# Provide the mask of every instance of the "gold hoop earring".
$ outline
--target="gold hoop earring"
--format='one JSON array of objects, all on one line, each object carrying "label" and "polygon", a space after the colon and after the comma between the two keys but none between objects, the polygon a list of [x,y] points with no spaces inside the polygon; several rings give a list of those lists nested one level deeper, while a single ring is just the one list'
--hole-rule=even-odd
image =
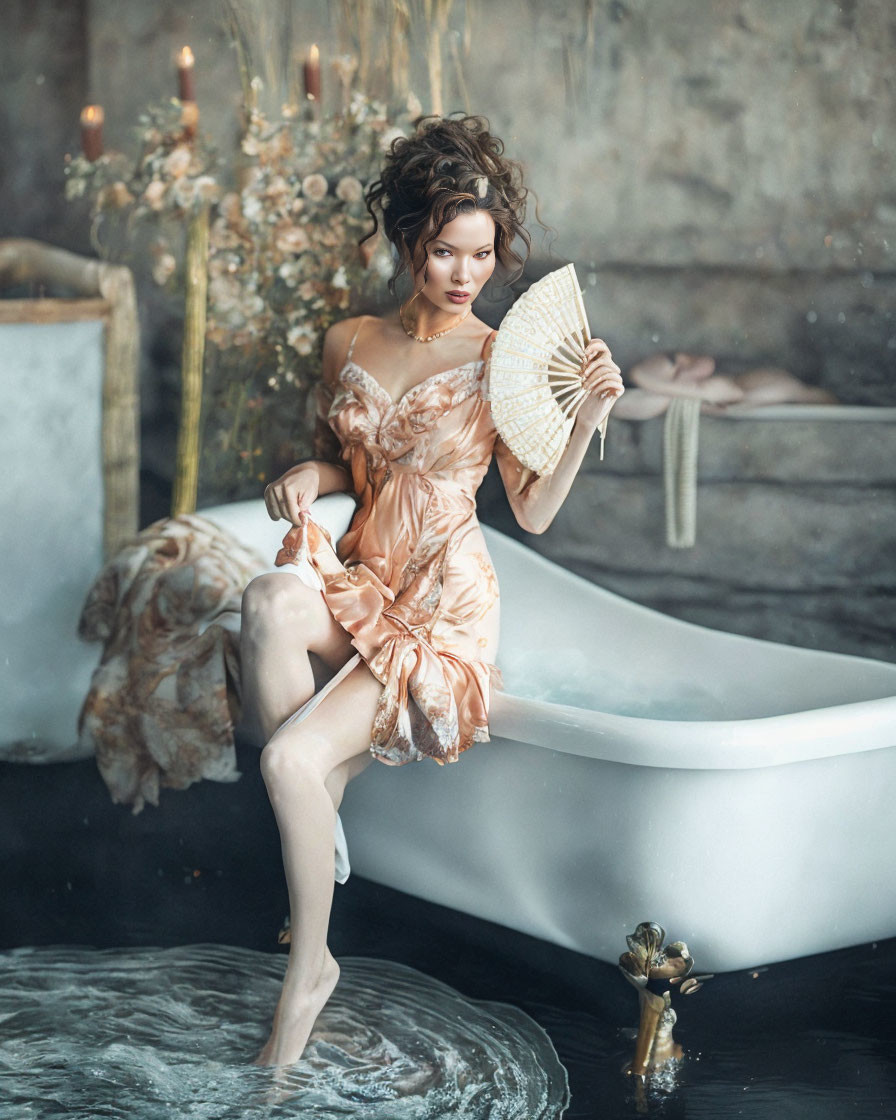
[{"label": "gold hoop earring", "polygon": [[417,297],[422,292],[422,288],[415,291],[412,297],[408,300],[406,304],[401,304],[399,309],[401,313],[405,312],[411,305]]}]

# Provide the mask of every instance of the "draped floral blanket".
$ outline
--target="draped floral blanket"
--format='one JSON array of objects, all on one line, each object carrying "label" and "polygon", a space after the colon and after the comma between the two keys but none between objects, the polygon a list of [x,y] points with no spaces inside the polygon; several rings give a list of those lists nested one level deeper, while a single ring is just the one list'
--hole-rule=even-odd
[{"label": "draped floral blanket", "polygon": [[264,560],[211,521],[194,514],[157,521],[141,532],[104,566],[89,592],[79,620],[78,635],[86,641],[102,641],[105,649],[79,716],[80,745],[94,751],[101,774],[115,802],[130,804],[136,814],[147,802],[156,805],[161,787],[182,789],[203,778],[226,782],[237,779],[233,725],[239,720],[240,688],[238,637],[225,624],[227,612],[238,612],[245,584],[267,566]]}]

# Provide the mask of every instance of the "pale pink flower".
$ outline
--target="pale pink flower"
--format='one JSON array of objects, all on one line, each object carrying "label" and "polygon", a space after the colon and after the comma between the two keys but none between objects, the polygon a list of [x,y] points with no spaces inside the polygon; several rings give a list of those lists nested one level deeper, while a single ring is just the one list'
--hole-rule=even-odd
[{"label": "pale pink flower", "polygon": [[151,210],[158,211],[162,210],[164,206],[167,187],[163,181],[154,179],[147,186],[144,191],[143,199],[146,204]]},{"label": "pale pink flower", "polygon": [[363,187],[360,181],[354,176],[349,175],[341,178],[336,187],[335,193],[338,198],[347,203],[355,203],[360,202],[363,197]]},{"label": "pale pink flower", "polygon": [[318,173],[313,173],[302,179],[302,191],[304,195],[312,201],[317,202],[321,201],[326,197],[328,190],[328,186],[326,178],[322,175]]},{"label": "pale pink flower", "polygon": [[117,181],[104,187],[99,194],[97,202],[100,208],[122,208],[134,200],[134,197],[123,181]]},{"label": "pale pink flower", "polygon": [[173,149],[164,162],[166,172],[172,177],[176,179],[186,175],[191,164],[192,156],[190,149],[183,145],[179,145]]},{"label": "pale pink flower", "polygon": [[213,202],[217,199],[220,193],[220,188],[216,181],[212,176],[206,175],[201,175],[195,181],[196,196],[203,201]]},{"label": "pale pink flower", "polygon": [[310,249],[310,241],[306,232],[301,226],[288,225],[276,233],[274,241],[276,248],[281,252],[298,254]]},{"label": "pale pink flower", "polygon": [[240,195],[234,192],[228,192],[222,197],[220,205],[220,212],[227,221],[235,223],[239,221],[242,215]]}]

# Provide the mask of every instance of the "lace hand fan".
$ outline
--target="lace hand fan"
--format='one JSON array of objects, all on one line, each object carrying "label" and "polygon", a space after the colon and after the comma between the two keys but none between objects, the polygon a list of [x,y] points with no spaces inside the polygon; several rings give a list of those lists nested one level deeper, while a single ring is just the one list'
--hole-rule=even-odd
[{"label": "lace hand fan", "polygon": [[[552,473],[564,452],[579,408],[588,395],[581,378],[586,346],[592,340],[581,293],[573,264],[569,264],[537,280],[507,312],[492,345],[488,389],[495,426],[503,441],[522,465],[543,476]],[[600,456],[602,460],[607,415],[598,427],[601,439]]]}]

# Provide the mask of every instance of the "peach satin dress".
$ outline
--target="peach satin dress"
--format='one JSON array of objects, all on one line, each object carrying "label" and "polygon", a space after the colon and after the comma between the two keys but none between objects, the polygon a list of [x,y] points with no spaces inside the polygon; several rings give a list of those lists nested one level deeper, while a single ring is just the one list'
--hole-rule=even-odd
[{"label": "peach satin dress", "polygon": [[323,595],[335,618],[351,636],[351,643],[384,687],[371,731],[370,752],[383,763],[398,765],[428,757],[440,764],[453,761],[476,741],[488,741],[489,683],[501,684],[495,661],[499,629],[499,595],[496,577],[476,515],[475,494],[487,470],[497,438],[487,394],[487,365],[484,358],[432,375],[394,401],[375,378],[351,358],[362,319],[334,385],[320,385],[315,456],[348,465],[359,504],[346,533],[335,543],[310,517],[287,533],[275,563],[281,565],[307,558],[321,582]]}]

